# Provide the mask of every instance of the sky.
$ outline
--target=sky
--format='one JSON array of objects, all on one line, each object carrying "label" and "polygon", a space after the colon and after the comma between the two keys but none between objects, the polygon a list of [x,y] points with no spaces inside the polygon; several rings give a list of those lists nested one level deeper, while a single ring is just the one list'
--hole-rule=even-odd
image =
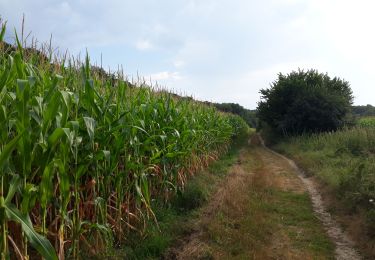
[{"label": "sky", "polygon": [[53,0],[0,0],[0,17],[7,22],[8,31],[6,36],[9,41],[14,37],[13,28],[20,32],[23,13],[25,17],[25,35],[29,34],[40,42],[48,42],[52,34],[52,44],[58,51],[63,52],[68,49],[70,54],[84,56],[87,49],[92,63],[101,64],[107,70],[116,71],[120,64],[130,79],[140,77],[153,84],[159,85],[179,94],[188,95],[200,100],[238,103],[246,108],[255,109],[260,98],[259,90],[270,86],[280,72],[285,74],[298,69],[315,69],[332,77],[336,76],[344,79],[350,83],[354,96],[354,104],[358,105],[375,104],[375,14],[375,1],[369,0],[256,0],[140,0],[136,1],[124,0],[71,0],[63,1]]}]

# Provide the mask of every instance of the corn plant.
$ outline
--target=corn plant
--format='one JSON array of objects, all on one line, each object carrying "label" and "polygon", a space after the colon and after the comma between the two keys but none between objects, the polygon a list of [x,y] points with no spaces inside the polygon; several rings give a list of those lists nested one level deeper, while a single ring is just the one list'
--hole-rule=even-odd
[{"label": "corn plant", "polygon": [[[24,48],[16,36],[17,46],[7,51],[4,45],[0,45],[0,158],[1,188],[0,193],[1,259],[17,256],[24,259],[38,254],[47,259],[80,258],[82,251],[86,254],[97,254],[113,243],[122,243],[130,232],[145,232],[146,219],[151,218],[156,220],[150,203],[155,198],[168,199],[183,188],[189,176],[193,174],[226,151],[233,137],[247,131],[247,125],[238,117],[217,112],[215,108],[156,89],[152,89],[141,82],[137,84],[131,83],[120,72],[116,75],[109,75],[92,67],[88,55],[83,63],[73,58],[63,57],[53,58],[53,54]],[[6,29],[3,24],[0,36],[0,43]]]},{"label": "corn plant", "polygon": [[375,127],[375,117],[363,117],[358,120],[357,125],[363,127]]}]

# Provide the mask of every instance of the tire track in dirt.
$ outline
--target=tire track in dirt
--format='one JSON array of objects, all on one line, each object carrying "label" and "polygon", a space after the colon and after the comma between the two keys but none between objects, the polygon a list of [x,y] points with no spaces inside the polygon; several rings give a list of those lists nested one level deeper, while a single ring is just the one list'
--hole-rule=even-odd
[{"label": "tire track in dirt", "polygon": [[[251,138],[251,145],[241,150],[237,161],[230,169],[228,174],[220,184],[207,205],[203,208],[190,233],[183,237],[164,255],[164,259],[330,259],[334,257],[339,260],[352,260],[363,259],[355,249],[353,243],[339,225],[325,209],[321,195],[311,178],[307,178],[292,160],[266,147],[261,137],[256,135]],[[257,211],[253,214],[245,213],[251,200],[263,200],[267,204],[267,192],[268,188],[284,194],[295,194],[295,196],[306,194],[310,196],[312,205],[310,213],[316,219],[315,230],[326,237],[326,241],[331,240],[336,249],[329,254],[311,251],[310,242],[312,244],[311,229],[302,222],[291,226],[281,221],[268,226],[267,221],[275,221],[274,217],[281,218],[289,216],[271,211]],[[246,235],[250,231],[243,223],[244,218],[262,226],[266,232],[257,237],[256,232],[252,236]],[[243,243],[247,239],[254,239],[251,247],[244,246],[240,258],[235,255],[228,254],[228,251],[233,250],[239,243]],[[226,243],[218,243],[213,236],[212,230],[220,231],[215,235],[222,234],[221,239],[233,238],[244,239]],[[222,222],[216,220],[223,211],[225,216],[230,216]],[[297,238],[289,235],[294,230]],[[295,245],[303,240],[301,247]],[[241,196],[249,190],[249,195]],[[258,195],[262,197],[253,197]]]},{"label": "tire track in dirt", "polygon": [[265,149],[277,156],[286,160],[289,164],[295,171],[305,186],[310,195],[313,206],[314,211],[316,215],[320,220],[325,228],[328,235],[335,245],[335,255],[336,259],[341,260],[357,260],[362,259],[358,252],[354,248],[354,243],[342,229],[338,223],[334,219],[331,215],[325,208],[321,195],[317,189],[313,181],[305,175],[303,171],[296,165],[294,161],[272,150],[265,146],[264,142],[259,135],[260,143]]}]

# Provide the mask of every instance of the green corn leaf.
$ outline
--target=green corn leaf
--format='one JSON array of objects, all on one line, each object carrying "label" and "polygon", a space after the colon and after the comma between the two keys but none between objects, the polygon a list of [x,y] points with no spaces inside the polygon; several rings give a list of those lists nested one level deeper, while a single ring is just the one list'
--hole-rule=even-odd
[{"label": "green corn leaf", "polygon": [[2,29],[1,27],[0,38],[0,42],[3,41],[6,30],[6,22],[5,22],[1,25]]},{"label": "green corn leaf", "polygon": [[[6,122],[7,118],[7,111],[5,106],[0,105],[0,122]],[[3,135],[4,140],[6,138],[6,134],[4,130]],[[0,127],[7,127],[3,125],[1,126]],[[0,135],[1,137],[1,133]]]},{"label": "green corn leaf", "polygon": [[64,77],[62,75],[56,74],[55,73],[55,77],[59,80],[62,80]]},{"label": "green corn leaf", "polygon": [[74,130],[72,131],[78,132],[79,128],[79,122],[77,121],[69,121],[68,124],[68,126],[72,128]]},{"label": "green corn leaf", "polygon": [[58,85],[59,79],[58,77],[54,77],[50,83],[49,89],[45,96],[44,95],[44,99],[46,102],[50,102],[52,97],[58,95],[58,92],[56,90]]},{"label": "green corn leaf", "polygon": [[93,141],[95,132],[96,120],[90,117],[83,117],[84,121],[86,126],[87,132],[89,135],[91,141]]},{"label": "green corn leaf", "polygon": [[31,210],[35,204],[36,197],[38,189],[34,184],[29,183],[28,182],[24,188],[23,187],[22,197],[21,208],[21,212],[25,214]]},{"label": "green corn leaf", "polygon": [[51,123],[52,119],[55,118],[58,112],[58,110],[60,106],[59,94],[58,93],[54,93],[50,101],[48,102],[43,114],[43,133],[45,133],[47,129],[47,128]]},{"label": "green corn leaf", "polygon": [[7,203],[9,204],[5,204],[5,211],[8,219],[16,222],[21,224],[23,231],[31,244],[45,259],[50,260],[56,260],[58,259],[55,251],[48,239],[37,233],[34,229],[31,221],[29,216],[22,214],[13,204]]},{"label": "green corn leaf", "polygon": [[32,87],[35,85],[36,81],[36,77],[34,76],[28,76],[27,78],[30,85]]},{"label": "green corn leaf", "polygon": [[74,173],[75,175],[74,177],[78,180],[80,178],[86,173],[88,166],[89,165],[81,165],[77,168],[79,169]]},{"label": "green corn leaf", "polygon": [[180,134],[178,130],[176,129],[174,129],[176,137],[180,138]]},{"label": "green corn leaf", "polygon": [[163,151],[159,151],[157,152],[151,157],[150,161],[153,161],[157,159],[161,156],[162,152]]},{"label": "green corn leaf", "polygon": [[174,158],[176,155],[176,153],[167,153],[165,156],[168,158]]},{"label": "green corn leaf", "polygon": [[10,70],[9,67],[6,67],[4,71],[3,71],[1,76],[0,79],[0,90],[3,90],[5,88],[7,80],[8,80],[10,74]]},{"label": "green corn leaf", "polygon": [[133,125],[132,127],[137,129],[145,133],[145,134],[149,135],[149,133],[144,129],[138,126]]},{"label": "green corn leaf", "polygon": [[20,94],[24,92],[25,88],[26,88],[28,83],[29,83],[28,80],[18,79],[17,78],[17,83],[18,89],[16,90],[18,90]]},{"label": "green corn leaf", "polygon": [[94,89],[94,83],[92,79],[90,79],[86,81],[85,88],[86,94],[85,92],[85,97],[88,104],[93,113],[98,117],[102,115],[102,112],[100,108],[96,102],[95,101],[95,97],[100,97]]},{"label": "green corn leaf", "polygon": [[64,104],[68,109],[70,105],[71,96],[71,93],[64,91],[60,91],[61,96],[63,101],[64,101]]},{"label": "green corn leaf", "polygon": [[20,139],[23,135],[24,132],[23,132],[18,135],[4,147],[0,154],[0,168],[2,168],[9,157],[14,148],[16,147]]},{"label": "green corn leaf", "polygon": [[25,77],[24,68],[22,49],[18,49],[20,50],[14,54],[14,63],[13,63],[15,66],[15,72],[17,76],[16,77],[21,79]]},{"label": "green corn leaf", "polygon": [[16,44],[18,48],[18,49],[22,50],[22,45],[19,39],[16,29],[14,29],[14,31],[16,39]]},{"label": "green corn leaf", "polygon": [[9,189],[7,195],[5,199],[5,203],[10,203],[12,199],[13,198],[15,193],[19,187],[21,180],[18,175],[14,175],[10,183],[9,184]]},{"label": "green corn leaf", "polygon": [[57,169],[58,167],[59,185],[60,191],[63,204],[62,208],[64,212],[65,211],[70,198],[70,188],[69,177],[66,171],[66,169],[64,163],[59,159],[55,159],[54,161],[54,165]]},{"label": "green corn leaf", "polygon": [[147,177],[144,175],[142,175],[141,178],[142,188],[143,194],[147,204],[150,205],[150,198],[149,185]]},{"label": "green corn leaf", "polygon": [[15,29],[15,31],[16,43],[18,51],[19,55],[20,53],[21,61],[23,58],[23,48],[21,43],[18,37],[18,35],[16,31]]},{"label": "green corn leaf", "polygon": [[111,234],[111,229],[108,227],[104,225],[98,223],[94,223],[90,225],[90,229],[96,230],[102,233],[102,234],[109,235]]},{"label": "green corn leaf", "polygon": [[56,128],[52,134],[48,137],[48,141],[49,145],[54,146],[55,146],[60,139],[61,137],[65,135],[65,133],[63,129],[64,128]]},{"label": "green corn leaf", "polygon": [[109,163],[110,161],[110,151],[106,150],[102,150],[105,160]]},{"label": "green corn leaf", "polygon": [[73,145],[74,137],[74,132],[73,134],[69,128],[63,128],[63,130],[69,142],[70,147],[71,146]]},{"label": "green corn leaf", "polygon": [[52,167],[49,165],[47,165],[44,170],[43,173],[41,181],[39,186],[40,196],[40,202],[43,209],[45,209],[49,200],[51,199],[51,192],[53,185],[52,186],[53,174]]}]

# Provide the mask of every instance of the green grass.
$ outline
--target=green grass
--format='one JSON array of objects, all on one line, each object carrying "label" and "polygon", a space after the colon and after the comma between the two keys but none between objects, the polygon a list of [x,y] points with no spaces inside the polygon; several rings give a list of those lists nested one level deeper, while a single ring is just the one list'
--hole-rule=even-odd
[{"label": "green grass", "polygon": [[[248,208],[247,217],[240,221],[238,225],[241,226],[241,231],[247,234],[242,234],[235,255],[240,258],[248,256],[249,251],[259,252],[259,250],[267,250],[267,245],[271,247],[273,246],[270,241],[271,235],[280,232],[284,232],[290,241],[291,247],[297,250],[308,251],[312,255],[319,257],[333,255],[334,246],[325,234],[320,222],[314,214],[308,194],[298,194],[272,189],[257,192],[265,192],[261,198],[251,200]],[[221,247],[230,248],[236,238],[233,234],[233,229],[227,231],[229,232],[221,234],[221,238],[217,239]],[[223,218],[228,222],[232,220]]]},{"label": "green grass", "polygon": [[[316,217],[312,208],[310,199],[307,193],[301,194],[297,194],[290,192],[271,190],[269,194],[272,198],[260,205],[269,217],[269,230],[278,230],[281,226],[288,230],[288,236],[290,237],[293,244],[296,248],[307,249],[315,254],[330,255],[333,251],[334,247],[331,241],[330,241],[321,227],[321,223]],[[298,232],[299,228],[304,230],[302,237]]]},{"label": "green grass", "polygon": [[[311,201],[309,195],[306,193],[301,194],[291,193],[293,192],[277,191],[275,190],[271,191],[271,195],[274,199],[264,205],[263,206],[274,215],[272,222],[275,226],[276,229],[278,224],[279,225],[290,227],[288,235],[292,238],[293,243],[295,247],[309,250],[316,253],[321,253],[324,255],[329,255],[333,252],[334,248],[332,243],[325,234],[323,230],[320,226],[321,224],[315,215],[311,205]],[[299,227],[304,229],[303,235],[302,237],[294,227]]]}]

